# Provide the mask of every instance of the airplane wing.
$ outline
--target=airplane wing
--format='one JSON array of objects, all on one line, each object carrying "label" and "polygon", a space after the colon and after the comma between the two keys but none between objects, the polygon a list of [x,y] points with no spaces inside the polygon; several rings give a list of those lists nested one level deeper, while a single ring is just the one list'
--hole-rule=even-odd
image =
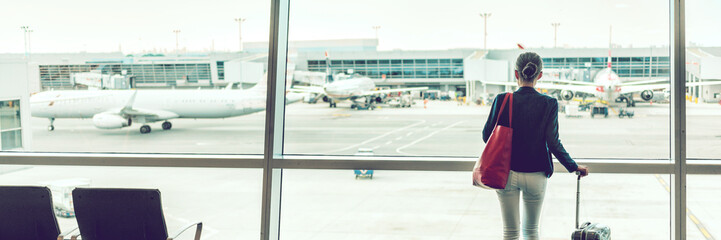
[{"label": "airplane wing", "polygon": [[363,97],[364,96],[369,95],[380,94],[389,93],[400,92],[417,91],[428,90],[428,87],[415,87],[413,88],[404,88],[390,89],[378,90],[366,91],[362,92]]},{"label": "airplane wing", "polygon": [[540,82],[536,84],[535,88],[546,89],[566,90],[576,92],[581,92],[589,94],[593,94],[597,93],[596,86],[590,85],[563,85],[545,82]]},{"label": "airplane wing", "polygon": [[659,79],[654,79],[638,81],[626,82],[622,83],[621,86],[625,86],[640,85],[652,83],[660,83],[669,82],[669,79],[667,78],[657,78]]},{"label": "airplane wing", "polygon": [[178,118],[179,116],[178,114],[168,111],[163,110],[149,109],[134,108],[133,105],[137,94],[137,90],[133,92],[129,99],[126,103],[124,107],[116,110],[112,110],[105,112],[108,113],[119,114],[127,116],[134,118],[141,117],[146,119],[150,121],[157,121]]},{"label": "airplane wing", "polygon": [[[564,80],[548,80],[546,81],[538,82],[535,87],[536,88],[544,89],[567,90],[577,92],[581,92],[591,94],[596,94],[596,86],[592,84],[583,82],[570,81]],[[493,85],[510,86],[516,87],[519,85],[515,82],[491,82],[487,81],[481,83]],[[574,85],[568,84],[566,85],[556,84],[552,82],[565,82],[575,84],[582,84],[580,85]]]},{"label": "airplane wing", "polygon": [[657,90],[666,89],[670,88],[670,84],[666,83],[661,83],[663,84],[652,84],[640,85],[622,86],[621,89],[620,93],[623,94],[629,93],[640,92],[647,90]]},{"label": "airplane wing", "polygon": [[499,82],[485,81],[480,82],[483,84],[493,85],[508,86],[517,86],[519,85],[515,82]]},{"label": "airplane wing", "polygon": [[[641,92],[647,90],[665,90],[670,88],[670,83],[662,83],[660,84],[649,84],[643,85],[621,86],[621,94],[626,93]],[[713,85],[721,85],[721,81],[707,81],[705,82],[687,82],[686,87],[704,86]]]},{"label": "airplane wing", "polygon": [[156,121],[173,119],[179,117],[178,114],[171,112],[163,110],[143,109],[124,109],[120,110],[122,114],[127,115],[133,117],[145,117],[146,119]]},{"label": "airplane wing", "polygon": [[588,86],[596,86],[596,84],[589,82],[574,81],[558,79],[549,79],[541,78],[538,82],[538,83],[549,82],[561,83],[577,85]]}]

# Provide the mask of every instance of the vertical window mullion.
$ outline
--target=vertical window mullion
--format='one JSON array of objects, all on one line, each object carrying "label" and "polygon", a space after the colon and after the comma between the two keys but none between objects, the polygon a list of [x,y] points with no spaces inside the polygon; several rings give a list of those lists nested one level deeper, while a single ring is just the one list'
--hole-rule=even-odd
[{"label": "vertical window mullion", "polygon": [[286,68],[288,37],[289,0],[271,0],[269,45],[267,78],[265,139],[264,148],[263,181],[261,219],[261,240],[279,239],[280,221],[280,210],[282,169],[273,167],[274,159],[282,159],[283,148],[286,72]]},{"label": "vertical window mullion", "polygon": [[678,240],[686,239],[686,175],[686,125],[685,92],[685,79],[686,75],[685,64],[685,0],[670,0],[670,40],[671,46],[670,50],[671,64],[671,122],[671,159],[674,165],[674,173],[671,179],[671,232],[671,240]]}]

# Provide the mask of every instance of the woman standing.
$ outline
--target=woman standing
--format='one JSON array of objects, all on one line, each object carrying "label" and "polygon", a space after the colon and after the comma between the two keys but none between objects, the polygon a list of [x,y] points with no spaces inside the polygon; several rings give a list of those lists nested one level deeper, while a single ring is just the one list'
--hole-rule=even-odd
[{"label": "woman standing", "polygon": [[[569,172],[579,171],[582,176],[587,176],[588,168],[584,166],[578,166],[566,151],[560,141],[558,130],[558,103],[556,99],[539,93],[533,88],[542,76],[542,60],[538,54],[531,52],[525,52],[518,57],[515,66],[515,77],[520,88],[514,93],[512,105],[513,129],[511,165],[508,181],[505,189],[496,191],[500,202],[504,228],[504,239],[519,239],[520,229],[519,199],[522,191],[524,206],[523,231],[524,239],[531,240],[539,239],[538,227],[547,181],[554,171],[551,152]],[[499,113],[501,103],[505,97],[506,93],[496,96],[483,132],[483,140],[487,142],[496,124],[497,115],[502,114],[498,124],[509,126],[508,112],[510,108],[505,108],[503,113]]]}]

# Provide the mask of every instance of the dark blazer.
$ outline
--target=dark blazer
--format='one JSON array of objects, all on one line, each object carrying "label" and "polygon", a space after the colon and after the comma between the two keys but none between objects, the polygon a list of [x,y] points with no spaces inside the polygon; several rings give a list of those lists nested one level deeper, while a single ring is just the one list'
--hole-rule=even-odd
[{"label": "dark blazer", "polygon": [[[512,126],[513,130],[511,164],[511,170],[519,172],[545,172],[547,177],[551,176],[553,172],[551,153],[555,156],[562,165],[570,172],[576,171],[578,167],[560,142],[558,130],[558,103],[556,99],[539,93],[532,87],[521,87],[513,94],[513,119]],[[496,119],[506,93],[496,96],[483,132],[483,141],[487,142],[496,124]],[[509,126],[508,113],[509,107],[507,104],[499,120],[500,124],[504,126]]]}]

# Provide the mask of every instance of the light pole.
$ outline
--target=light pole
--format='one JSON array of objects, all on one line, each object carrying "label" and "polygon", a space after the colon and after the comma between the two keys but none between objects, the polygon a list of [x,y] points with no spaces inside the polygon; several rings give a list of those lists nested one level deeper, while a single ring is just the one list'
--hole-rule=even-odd
[{"label": "light pole", "polygon": [[24,34],[24,48],[25,54],[24,58],[27,59],[29,58],[29,33],[30,33],[34,30],[31,30],[29,26],[21,26],[20,28],[23,30]]},{"label": "light pole", "polygon": [[238,21],[239,31],[239,51],[243,52],[242,39],[242,33],[241,28],[242,30],[242,23],[247,19],[243,18],[236,18],[234,19],[237,23]]},{"label": "light pole", "polygon": [[554,48],[557,48],[557,29],[560,24],[561,23],[553,23],[551,24],[554,28]]},{"label": "light pole", "polygon": [[482,13],[479,15],[483,18],[484,22],[484,45],[483,49],[486,50],[487,50],[486,44],[487,36],[487,20],[491,15],[491,13]]},{"label": "light pole", "polygon": [[376,43],[378,46],[379,42],[379,33],[378,35],[379,29],[382,27],[378,25],[373,26],[372,27],[375,31],[375,35]]},{"label": "light pole", "polygon": [[181,31],[177,29],[172,31],[175,33],[176,37],[176,57],[179,57],[179,34]]},{"label": "light pole", "polygon": [[375,25],[377,26],[372,26],[372,27],[375,31],[375,37],[377,41],[379,37],[378,32],[381,27],[382,26]]}]

